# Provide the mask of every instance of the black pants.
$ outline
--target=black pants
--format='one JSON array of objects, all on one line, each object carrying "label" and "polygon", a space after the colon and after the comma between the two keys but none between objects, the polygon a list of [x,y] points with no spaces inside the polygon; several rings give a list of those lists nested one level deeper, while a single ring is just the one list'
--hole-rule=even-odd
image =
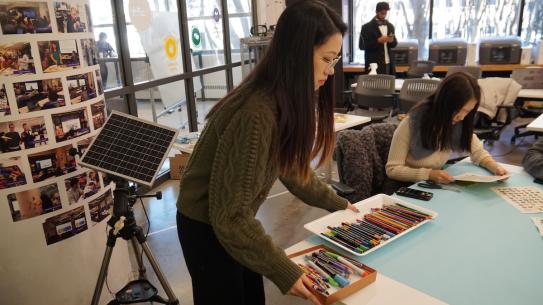
[{"label": "black pants", "polygon": [[265,305],[265,299],[262,275],[256,273],[241,265],[230,256],[221,245],[217,239],[211,226],[207,224],[188,218],[177,212],[177,226],[179,238],[187,267],[191,276],[193,289],[194,305],[216,305],[225,304],[248,305]]}]

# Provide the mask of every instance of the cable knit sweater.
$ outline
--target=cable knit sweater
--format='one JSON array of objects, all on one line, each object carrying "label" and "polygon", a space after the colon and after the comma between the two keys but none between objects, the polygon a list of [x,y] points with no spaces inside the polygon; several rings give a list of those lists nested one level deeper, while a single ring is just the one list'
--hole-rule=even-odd
[{"label": "cable knit sweater", "polygon": [[258,209],[265,200],[275,180],[279,178],[289,191],[307,204],[333,211],[346,208],[348,202],[336,194],[313,174],[309,183],[304,186],[291,177],[279,177],[278,163],[270,155],[270,148],[277,144],[276,109],[270,98],[259,92],[254,92],[245,96],[239,96],[225,104],[211,117],[202,133],[186,168],[180,183],[180,193],[177,203],[178,210],[187,217],[211,225],[220,243],[233,258],[246,267],[269,278],[283,293],[287,292],[302,274],[301,269],[286,256],[284,250],[274,244],[270,236],[266,234],[260,222],[254,218]]},{"label": "cable knit sweater", "polygon": [[[432,169],[441,169],[450,157],[452,150],[447,150],[437,151],[427,157],[417,160],[412,157],[409,151],[410,135],[410,130],[409,117],[406,117],[400,124],[394,133],[390,149],[386,166],[386,170],[387,176],[393,179],[401,181],[412,182],[429,179],[429,174]],[[498,165],[484,148],[482,144],[475,134],[472,137],[470,158],[473,163],[484,167],[494,172]]]}]

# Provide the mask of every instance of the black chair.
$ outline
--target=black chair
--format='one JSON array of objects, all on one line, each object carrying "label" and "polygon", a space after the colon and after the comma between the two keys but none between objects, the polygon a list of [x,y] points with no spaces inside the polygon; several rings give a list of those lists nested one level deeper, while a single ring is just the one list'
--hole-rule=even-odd
[{"label": "black chair", "polygon": [[428,76],[432,76],[433,68],[436,62],[432,61],[413,61],[411,62],[410,63],[409,69],[407,72],[407,78],[422,78],[426,73]]},{"label": "black chair", "polygon": [[399,107],[401,113],[407,113],[415,104],[429,96],[434,93],[438,86],[440,82],[439,80],[425,79],[406,79],[403,84],[399,96]]},{"label": "black chair", "polygon": [[463,72],[473,76],[474,78],[479,79],[482,77],[482,72],[481,67],[477,66],[452,66],[448,68],[448,70],[446,76],[448,76],[454,73],[459,72]]},{"label": "black chair", "polygon": [[[515,81],[522,85],[522,89],[539,89],[543,88],[543,68],[535,66],[537,67],[531,67],[518,69],[514,69],[511,76]],[[543,114],[543,107],[529,107],[525,104],[526,100],[518,98],[515,103],[515,107],[517,110],[520,117],[529,118],[536,118],[542,114]],[[511,139],[511,144],[515,144],[517,138],[529,136],[533,136],[537,139],[543,133],[535,131],[525,130],[523,131],[529,123],[528,123],[515,127],[514,134]]]},{"label": "black chair", "polygon": [[362,75],[358,77],[357,87],[353,90],[354,102],[360,109],[355,109],[355,114],[370,117],[372,122],[379,122],[384,120],[384,119],[392,117],[396,103],[395,88],[395,77],[391,75]]},{"label": "black chair", "polygon": [[[514,107],[510,106],[498,106],[497,115],[493,118],[491,118],[485,114],[481,112],[476,112],[474,119],[475,121],[474,130],[474,134],[481,140],[485,143],[492,145],[494,141],[499,140],[502,130],[508,125],[512,122],[513,114]],[[500,112],[505,112],[505,121],[503,122],[499,121],[498,118]]]}]

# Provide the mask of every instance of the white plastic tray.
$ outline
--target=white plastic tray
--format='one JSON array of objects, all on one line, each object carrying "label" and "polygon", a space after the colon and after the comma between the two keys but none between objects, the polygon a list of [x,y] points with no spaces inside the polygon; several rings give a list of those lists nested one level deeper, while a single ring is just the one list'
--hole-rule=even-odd
[{"label": "white plastic tray", "polygon": [[428,222],[430,220],[426,220],[413,227],[374,247],[363,253],[357,253],[327,237],[320,234],[330,231],[326,226],[336,226],[344,222],[356,222],[356,219],[362,219],[364,214],[369,214],[372,208],[381,208],[383,204],[392,203],[398,203],[430,215],[435,219],[439,214],[433,211],[407,202],[400,199],[383,194],[379,194],[354,204],[360,211],[359,213],[355,213],[349,210],[341,210],[327,215],[304,225],[304,228],[333,244],[356,256],[364,256],[384,246],[398,238],[406,234]]}]

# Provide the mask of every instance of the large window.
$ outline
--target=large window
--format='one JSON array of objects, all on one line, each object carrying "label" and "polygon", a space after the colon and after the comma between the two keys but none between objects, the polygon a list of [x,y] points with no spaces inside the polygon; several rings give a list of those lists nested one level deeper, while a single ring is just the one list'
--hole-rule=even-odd
[{"label": "large window", "polygon": [[224,55],[224,47],[222,21],[222,14],[221,1],[217,0],[186,0],[187,6],[188,34],[191,38],[191,49],[193,56],[193,66],[199,69],[225,64]]},{"label": "large window", "polygon": [[432,37],[436,39],[453,38],[461,38],[471,42],[476,42],[483,37],[490,37],[516,35],[518,31],[518,26],[520,11],[520,0],[503,0],[499,1],[485,0],[434,0],[433,21],[433,30]]},{"label": "large window", "polygon": [[533,45],[539,40],[543,39],[543,1],[539,0],[526,0],[526,2],[523,14],[522,29],[522,38],[524,43]]},{"label": "large window", "polygon": [[[103,86],[106,90],[122,86],[121,75],[119,71],[118,48],[118,42],[113,27],[115,20],[110,0],[92,0],[94,1],[89,1],[94,34],[95,38],[98,58],[97,59],[100,66],[100,72]],[[89,46],[82,46],[86,48]]]},{"label": "large window", "polygon": [[[419,44],[419,57],[424,57],[427,52],[425,46],[427,42],[429,29],[429,14],[430,0],[394,0],[389,2],[391,8],[388,14],[388,20],[395,26],[395,35],[399,41],[411,39],[416,39]],[[358,49],[360,33],[362,25],[372,20],[375,16],[375,10],[376,4],[380,1],[374,0],[369,1],[365,0],[356,0],[353,4],[353,10],[354,22],[353,26],[354,32],[354,62],[364,62],[364,52]]]}]

